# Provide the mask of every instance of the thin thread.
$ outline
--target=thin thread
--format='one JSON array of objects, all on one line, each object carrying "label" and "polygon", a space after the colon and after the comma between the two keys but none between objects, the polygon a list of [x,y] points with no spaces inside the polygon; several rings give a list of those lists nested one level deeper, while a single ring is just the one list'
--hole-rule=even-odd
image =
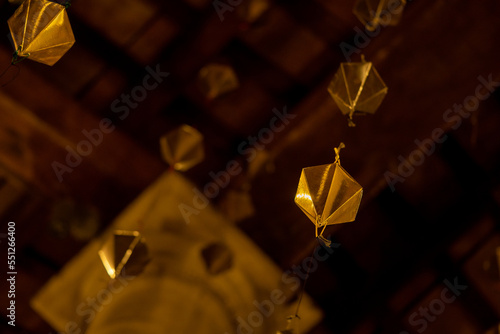
[{"label": "thin thread", "polygon": [[[301,293],[300,294],[298,303],[297,308],[295,313],[295,317],[300,319],[299,314],[298,316],[300,306],[305,292],[305,288],[309,277],[311,266],[310,260],[308,266],[307,270],[306,277],[303,284]],[[313,250],[310,257],[312,258],[314,254],[314,248]]]},{"label": "thin thread", "polygon": [[1,86],[2,88],[6,86],[12,82],[16,79],[20,72],[20,67],[15,64],[11,63],[2,73],[1,75],[0,73],[0,78],[4,76],[10,68],[12,66],[14,66],[17,70],[17,71],[12,77],[12,78]]}]

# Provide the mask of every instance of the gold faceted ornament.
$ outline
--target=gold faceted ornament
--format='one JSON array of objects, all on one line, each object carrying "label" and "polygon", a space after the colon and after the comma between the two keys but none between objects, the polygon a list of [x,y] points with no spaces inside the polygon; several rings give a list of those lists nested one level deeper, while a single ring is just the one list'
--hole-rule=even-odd
[{"label": "gold faceted ornament", "polygon": [[178,171],[186,171],[201,162],[204,158],[203,135],[196,129],[188,125],[183,125],[169,132],[160,139],[161,152],[164,160],[174,169]]},{"label": "gold faceted ornament", "polygon": [[141,273],[149,261],[148,250],[144,239],[138,231],[116,230],[105,242],[98,253],[105,268],[109,276],[114,279],[122,274],[126,274],[128,276],[135,276]]},{"label": "gold faceted ornament", "polygon": [[342,63],[329,85],[328,90],[331,96],[344,115],[348,115],[348,124],[352,127],[355,125],[352,119],[354,115],[372,114],[375,113],[387,93],[388,89],[371,62],[366,62],[362,55],[362,62],[354,62]]},{"label": "gold faceted ornament", "polygon": [[209,64],[202,68],[199,73],[198,79],[200,88],[204,95],[209,99],[214,99],[220,96],[235,90],[239,87],[239,82],[235,72],[234,72],[233,68],[227,65],[219,64]]},{"label": "gold faceted ornament", "polygon": [[13,64],[27,58],[51,66],[53,65],[71,48],[75,41],[71,26],[67,15],[65,6],[54,2],[43,0],[26,0],[19,6],[15,12],[8,20],[8,24],[15,49],[14,55],[12,61]]},{"label": "gold faceted ornament", "polygon": [[295,202],[311,221],[315,224],[316,232],[316,237],[330,247],[331,242],[323,236],[326,226],[354,221],[357,214],[363,193],[363,189],[347,171],[341,166],[339,152],[345,146],[342,142],[339,147],[335,149],[336,155],[336,159],[334,163],[325,165],[303,168],[301,174],[295,198]]},{"label": "gold faceted ornament", "polygon": [[370,31],[375,31],[380,25],[385,26],[395,26],[400,22],[404,8],[406,4],[406,0],[357,0],[354,6],[353,11],[356,17],[364,24],[366,29]]}]

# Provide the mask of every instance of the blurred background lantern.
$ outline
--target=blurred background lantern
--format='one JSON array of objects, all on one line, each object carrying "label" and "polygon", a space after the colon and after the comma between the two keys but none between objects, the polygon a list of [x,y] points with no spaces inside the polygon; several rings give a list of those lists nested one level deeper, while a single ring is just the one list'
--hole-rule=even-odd
[{"label": "blurred background lantern", "polygon": [[199,71],[198,80],[200,89],[207,99],[212,100],[218,97],[235,90],[239,87],[239,81],[232,67],[222,64],[208,64]]},{"label": "blurred background lantern", "polygon": [[147,247],[144,239],[138,231],[116,230],[105,242],[99,252],[100,258],[109,276],[114,279],[122,274],[129,276],[135,276],[141,273],[149,261],[149,257]]},{"label": "blurred background lantern", "polygon": [[403,11],[406,4],[406,0],[357,0],[352,11],[360,21],[364,24],[366,29],[370,31],[376,30],[380,25],[384,26],[394,26],[398,24],[402,16]]},{"label": "blurred background lantern", "polygon": [[70,236],[79,241],[87,241],[94,237],[100,228],[100,221],[99,214],[95,207],[83,205],[70,198],[65,198],[55,202],[52,208],[50,216],[50,230],[60,238]]},{"label": "blurred background lantern", "polygon": [[162,157],[172,168],[178,171],[186,171],[201,162],[204,158],[203,135],[194,128],[188,125],[182,125],[161,137],[160,142]]},{"label": "blurred background lantern", "polygon": [[328,90],[330,94],[343,114],[348,116],[348,123],[350,127],[355,126],[353,119],[353,115],[367,114],[374,114],[382,102],[386,94],[388,89],[371,62],[366,62],[362,55],[362,61],[358,62],[342,63],[329,85]]}]

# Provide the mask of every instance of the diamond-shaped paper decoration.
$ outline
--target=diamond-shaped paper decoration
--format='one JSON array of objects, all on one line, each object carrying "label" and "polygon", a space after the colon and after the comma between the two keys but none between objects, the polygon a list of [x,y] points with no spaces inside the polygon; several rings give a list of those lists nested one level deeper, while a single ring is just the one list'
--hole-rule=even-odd
[{"label": "diamond-shaped paper decoration", "polygon": [[13,41],[16,50],[12,62],[14,63],[26,58],[51,66],[57,62],[72,46],[75,41],[69,20],[64,6],[57,3],[45,0],[26,0],[21,5],[8,20],[8,24]]},{"label": "diamond-shaped paper decoration", "polygon": [[113,279],[119,276],[123,273],[129,276],[135,276],[141,273],[149,261],[148,251],[144,240],[138,231],[134,231],[116,230],[108,240],[107,240],[99,251],[99,255],[104,266],[109,276]]},{"label": "diamond-shaped paper decoration", "polygon": [[364,25],[367,30],[372,31],[376,30],[380,25],[385,26],[394,26],[398,24],[402,16],[403,10],[406,4],[406,0],[357,0],[352,11]]},{"label": "diamond-shaped paper decoration", "polygon": [[169,132],[160,139],[161,152],[164,160],[174,169],[178,171],[186,171],[201,162],[204,158],[203,135],[194,128],[188,125],[183,125]]},{"label": "diamond-shaped paper decoration", "polygon": [[349,126],[355,126],[352,120],[353,115],[367,113],[371,114],[375,113],[387,93],[388,89],[371,62],[366,62],[362,56],[362,62],[342,63],[329,85],[328,90],[330,94],[344,115],[348,115]]},{"label": "diamond-shaped paper decoration", "polygon": [[[306,215],[316,225],[316,236],[322,238],[322,235],[327,225],[337,224],[354,221],[362,198],[363,188],[341,167],[338,153],[343,144],[336,150],[337,154],[336,161],[332,164],[303,168],[299,181],[298,187],[295,198],[295,202]],[[318,228],[322,228],[322,232],[318,234]]]},{"label": "diamond-shaped paper decoration", "polygon": [[214,99],[224,94],[231,92],[239,87],[238,79],[233,69],[229,65],[215,64],[209,64],[201,69],[198,77],[200,88],[204,95],[209,99]]}]

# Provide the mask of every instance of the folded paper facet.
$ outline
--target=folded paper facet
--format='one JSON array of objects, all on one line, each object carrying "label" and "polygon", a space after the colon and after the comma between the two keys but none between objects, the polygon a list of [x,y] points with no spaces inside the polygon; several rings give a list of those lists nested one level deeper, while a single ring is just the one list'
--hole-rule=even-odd
[{"label": "folded paper facet", "polygon": [[114,279],[123,273],[129,276],[135,276],[141,273],[149,261],[148,251],[144,240],[138,231],[132,231],[116,230],[111,237],[107,240],[99,251],[99,255],[104,266],[109,276]]},{"label": "folded paper facet", "polygon": [[404,8],[406,4],[406,0],[357,0],[352,11],[365,26],[366,29],[370,31],[375,31],[380,25],[385,26],[394,26],[398,24],[401,18]]},{"label": "folded paper facet", "polygon": [[162,155],[165,161],[177,171],[185,171],[193,167],[204,159],[203,136],[202,134],[192,127],[188,125],[183,125],[178,128],[166,134],[160,139],[160,143]]},{"label": "folded paper facet", "polygon": [[231,92],[239,87],[238,79],[233,69],[229,65],[215,64],[209,64],[201,69],[198,77],[200,88],[204,95],[209,99],[214,99],[224,94]]},{"label": "folded paper facet", "polygon": [[75,41],[69,20],[64,6],[50,1],[42,0],[26,0],[22,4],[8,20],[8,23],[15,49],[13,63],[26,58],[51,66],[57,62],[72,46]]},{"label": "folded paper facet", "polygon": [[371,62],[366,62],[363,57],[361,62],[342,63],[329,85],[328,90],[330,94],[343,114],[348,116],[349,125],[354,126],[352,119],[353,115],[367,113],[371,114],[375,113],[387,93],[388,89]]},{"label": "folded paper facet", "polygon": [[[321,238],[323,232],[327,225],[337,224],[354,221],[359,207],[363,192],[363,188],[347,173],[341,165],[337,155],[336,163],[304,168],[301,174],[295,198],[295,202],[306,215],[316,225],[316,236]],[[322,232],[318,234],[318,228],[322,228]]]}]

